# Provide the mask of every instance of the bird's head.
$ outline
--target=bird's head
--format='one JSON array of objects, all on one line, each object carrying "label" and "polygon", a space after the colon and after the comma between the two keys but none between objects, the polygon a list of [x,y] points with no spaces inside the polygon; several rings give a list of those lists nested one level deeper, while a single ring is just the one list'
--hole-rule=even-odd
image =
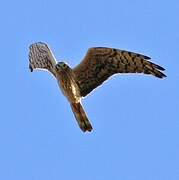
[{"label": "bird's head", "polygon": [[62,62],[58,62],[56,65],[57,72],[58,71],[62,71],[68,69],[69,67],[66,63]]}]

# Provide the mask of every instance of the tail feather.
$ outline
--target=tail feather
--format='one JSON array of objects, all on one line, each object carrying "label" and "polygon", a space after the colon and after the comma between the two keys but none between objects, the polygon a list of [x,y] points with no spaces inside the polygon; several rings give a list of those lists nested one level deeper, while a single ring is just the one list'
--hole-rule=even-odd
[{"label": "tail feather", "polygon": [[92,130],[92,125],[91,125],[89,120],[88,119],[86,114],[83,108],[81,103],[79,102],[77,103],[71,103],[71,107],[75,117],[77,121],[79,126],[83,132],[90,131]]}]

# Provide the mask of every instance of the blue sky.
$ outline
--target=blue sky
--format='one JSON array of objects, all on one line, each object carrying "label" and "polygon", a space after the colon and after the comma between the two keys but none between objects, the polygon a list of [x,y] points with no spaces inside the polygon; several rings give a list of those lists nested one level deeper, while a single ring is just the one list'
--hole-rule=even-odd
[{"label": "blue sky", "polygon": [[[55,180],[59,179],[98,180],[175,180],[179,179],[179,99],[178,71],[179,63],[179,20],[179,1],[175,0],[166,1],[160,0],[143,0],[124,1],[116,0],[64,1],[52,0],[10,1],[2,1],[0,9],[1,62],[0,125],[0,179],[7,180]],[[73,67],[80,62],[89,47],[98,46],[114,47],[141,53],[152,57],[152,61],[166,68],[167,78],[162,80],[150,76],[132,75],[117,75],[82,101],[95,130],[91,133],[82,133],[76,123],[67,100],[63,97],[54,78],[46,72],[38,72],[30,73],[28,66],[28,48],[30,44],[39,41],[45,42],[49,44],[58,60],[64,60]]]}]

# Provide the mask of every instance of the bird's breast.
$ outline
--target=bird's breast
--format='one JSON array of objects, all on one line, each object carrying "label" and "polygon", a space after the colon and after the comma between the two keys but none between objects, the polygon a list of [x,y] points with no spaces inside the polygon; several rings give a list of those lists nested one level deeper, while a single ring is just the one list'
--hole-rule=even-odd
[{"label": "bird's breast", "polygon": [[59,86],[62,91],[63,94],[67,97],[68,101],[73,102],[79,102],[81,98],[80,93],[79,87],[78,86],[75,80],[73,73],[64,72],[60,72],[62,73],[59,73],[57,77]]}]

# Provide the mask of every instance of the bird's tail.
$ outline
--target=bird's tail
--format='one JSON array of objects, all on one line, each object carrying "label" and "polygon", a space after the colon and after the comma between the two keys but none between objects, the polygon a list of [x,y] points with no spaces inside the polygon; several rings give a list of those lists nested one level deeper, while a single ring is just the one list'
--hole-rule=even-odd
[{"label": "bird's tail", "polygon": [[92,125],[91,125],[89,120],[88,119],[86,114],[83,108],[81,103],[79,102],[77,103],[71,103],[71,107],[75,117],[77,121],[79,126],[83,132],[90,131],[92,130]]}]

